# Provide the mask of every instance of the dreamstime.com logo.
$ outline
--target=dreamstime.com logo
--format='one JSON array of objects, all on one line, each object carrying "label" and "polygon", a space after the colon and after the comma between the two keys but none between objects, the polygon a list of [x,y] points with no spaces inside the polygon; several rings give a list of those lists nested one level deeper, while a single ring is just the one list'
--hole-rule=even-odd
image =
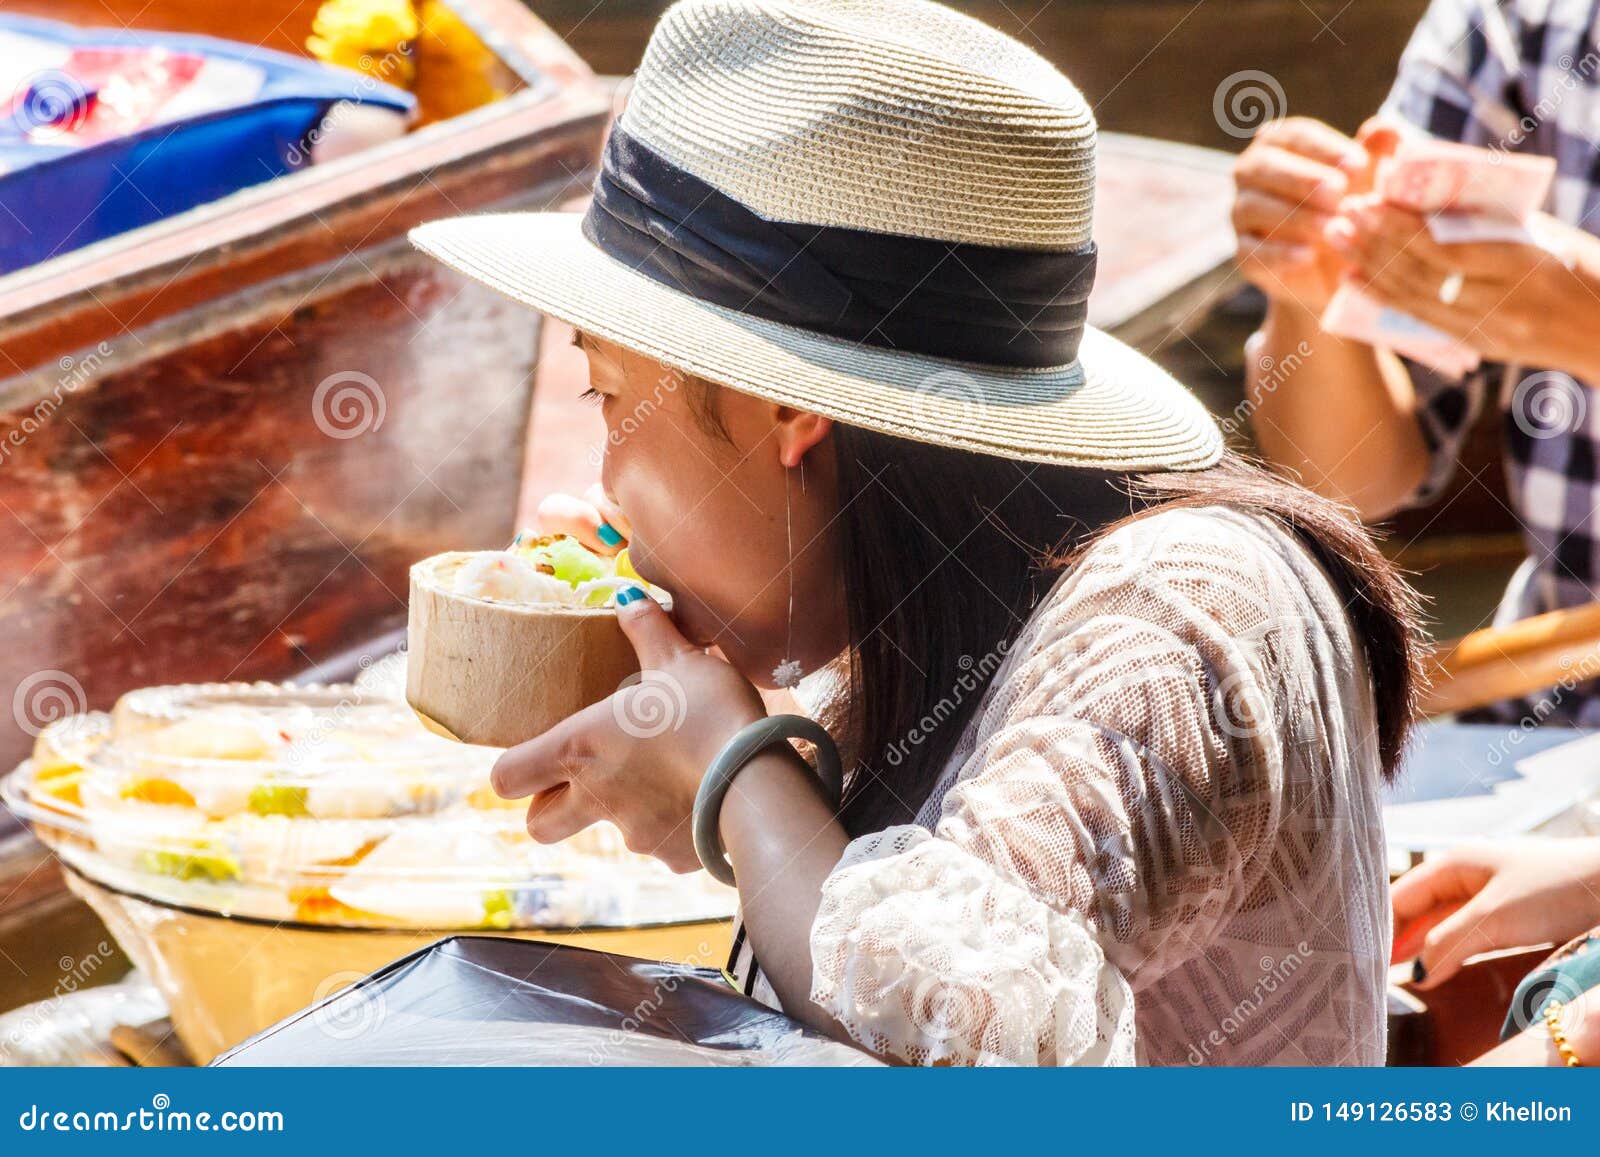
[{"label": "dreamstime.com logo", "polygon": [[339,440],[349,440],[381,428],[386,416],[386,396],[376,380],[361,371],[347,370],[329,375],[318,384],[312,397],[313,419],[318,429],[326,436]]},{"label": "dreamstime.com logo", "polygon": [[1005,658],[1009,644],[1002,640],[996,647],[975,662],[971,656],[963,655],[958,659],[959,675],[948,693],[940,698],[899,740],[888,747],[884,758],[890,766],[898,767],[908,758],[912,750],[923,744],[947,721],[956,715],[965,701],[974,694],[981,694],[988,686],[994,674]]},{"label": "dreamstime.com logo", "polygon": [[355,1040],[381,1027],[387,1016],[386,1000],[381,989],[374,987],[328,999],[363,980],[367,974],[358,971],[342,970],[329,974],[318,984],[313,995],[311,1020],[318,1030],[331,1039],[343,1042]]},{"label": "dreamstime.com logo", "polygon": [[307,133],[303,141],[291,145],[284,153],[290,168],[299,169],[312,162],[319,146],[344,120],[364,107],[362,101],[375,93],[381,82],[406,87],[406,71],[409,59],[404,51],[390,51],[377,58],[363,53],[358,62],[361,75],[355,85],[354,99],[341,100],[334,103],[320,122]]},{"label": "dreamstime.com logo", "polygon": [[88,708],[87,694],[81,683],[67,671],[48,669],[31,673],[19,682],[14,692],[12,705],[14,722],[27,735],[36,737],[49,725],[69,716],[83,714]]},{"label": "dreamstime.com logo", "polygon": [[608,422],[604,442],[591,448],[588,465],[598,470],[603,464],[606,452],[619,447],[642,428],[656,414],[662,410],[667,398],[677,392],[686,380],[684,373],[673,367],[666,367],[650,396],[639,400],[628,414],[617,420]]},{"label": "dreamstime.com logo", "polygon": [[612,700],[614,719],[620,729],[634,739],[652,739],[680,728],[688,715],[688,702],[686,690],[676,678],[664,671],[651,669],[643,671],[625,681]]},{"label": "dreamstime.com logo", "polygon": [[1559,659],[1563,675],[1556,685],[1530,702],[1529,709],[1514,723],[1509,726],[1503,736],[1488,749],[1484,759],[1490,768],[1498,768],[1545,720],[1556,712],[1567,698],[1575,693],[1580,686],[1600,676],[1600,650],[1595,650],[1576,661],[1570,654]]},{"label": "dreamstime.com logo", "polygon": [[1563,53],[1555,61],[1556,69],[1542,69],[1539,86],[1540,100],[1503,133],[1501,139],[1489,144],[1493,161],[1498,162],[1500,157],[1516,149],[1537,132],[1544,123],[1554,121],[1568,93],[1590,91],[1594,77],[1600,70],[1600,55],[1590,51],[1577,60],[1569,53]]},{"label": "dreamstime.com logo", "polygon": [[60,976],[48,997],[30,1006],[19,1022],[12,1015],[4,1018],[9,1024],[9,1032],[0,1041],[0,1064],[17,1063],[26,1050],[29,1041],[51,1022],[67,999],[89,985],[109,962],[115,959],[115,949],[109,941],[101,940],[94,950],[79,958],[64,954],[58,961]]},{"label": "dreamstime.com logo", "polygon": [[1540,371],[1522,378],[1513,391],[1508,408],[1512,421],[1522,433],[1535,440],[1546,440],[1573,433],[1582,428],[1587,418],[1588,406],[1587,390],[1568,375],[1555,371]]},{"label": "dreamstime.com logo", "polygon": [[1305,941],[1301,941],[1279,958],[1264,954],[1259,961],[1260,973],[1254,986],[1231,1010],[1224,1014],[1202,1040],[1191,1046],[1187,1059],[1192,1066],[1204,1065],[1216,1049],[1226,1044],[1250,1024],[1256,1015],[1272,1002],[1274,994],[1308,963],[1315,950]]},{"label": "dreamstime.com logo", "polygon": [[1508,1012],[1508,1019],[1518,1032],[1530,1031],[1542,1037],[1550,1036],[1549,1023],[1545,1014],[1547,1005],[1556,1000],[1561,1003],[1557,1024],[1569,1037],[1589,1012],[1589,992],[1579,979],[1564,974],[1547,972],[1532,979],[1519,989]]},{"label": "dreamstime.com logo", "polygon": [[1218,424],[1225,437],[1234,437],[1246,430],[1262,398],[1273,394],[1296,373],[1313,353],[1313,347],[1302,339],[1294,349],[1280,358],[1253,351],[1259,350],[1259,343],[1253,339],[1247,347],[1256,359],[1254,383],[1255,391],[1247,391],[1246,395],[1225,418],[1219,419]]},{"label": "dreamstime.com logo", "polygon": [[192,1112],[172,1109],[170,1095],[157,1092],[148,1106],[119,1112],[114,1110],[54,1109],[33,1104],[19,1114],[18,1126],[21,1131],[31,1133],[90,1133],[285,1132],[284,1113],[274,1110],[226,1110],[216,1114],[209,1111]]},{"label": "dreamstime.com logo", "polygon": [[57,362],[59,373],[52,389],[37,400],[30,411],[23,413],[20,419],[10,418],[11,423],[0,438],[0,465],[9,460],[15,452],[27,445],[32,436],[47,425],[70,396],[99,374],[106,361],[115,352],[110,343],[102,341],[95,347],[75,355],[63,355]]},{"label": "dreamstime.com logo", "polygon": [[981,423],[988,408],[984,390],[974,378],[958,370],[942,370],[923,379],[917,386],[911,405],[911,425],[915,428],[968,429]]},{"label": "dreamstime.com logo", "polygon": [[1252,69],[1232,73],[1220,83],[1214,93],[1213,112],[1216,123],[1224,133],[1237,139],[1249,139],[1265,124],[1283,117],[1287,111],[1287,99],[1281,84],[1270,73]]},{"label": "dreamstime.com logo", "polygon": [[[657,1020],[667,999],[689,976],[681,971],[673,970],[658,979],[651,992],[637,1003],[615,1028],[608,1030],[604,1038],[590,1048],[586,1059],[589,1066],[598,1067],[613,1063],[617,1052],[638,1041],[640,1032]],[[684,968],[702,967],[713,961],[714,955],[710,944],[702,940],[691,953],[680,962]]]},{"label": "dreamstime.com logo", "polygon": [[12,102],[12,121],[35,143],[45,143],[74,131],[88,115],[91,104],[90,94],[81,80],[61,70],[45,70],[27,77],[15,90]]}]

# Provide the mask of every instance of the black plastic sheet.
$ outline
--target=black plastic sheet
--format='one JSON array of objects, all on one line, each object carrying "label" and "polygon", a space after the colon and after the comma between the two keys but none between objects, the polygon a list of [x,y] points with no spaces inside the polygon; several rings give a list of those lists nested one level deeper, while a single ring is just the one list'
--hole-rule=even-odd
[{"label": "black plastic sheet", "polygon": [[572,947],[496,937],[449,937],[403,958],[248,1040],[213,1062],[220,1066],[491,1066],[652,1065],[674,1066],[877,1065],[875,1057],[827,1038],[733,990],[715,970],[646,961]]}]

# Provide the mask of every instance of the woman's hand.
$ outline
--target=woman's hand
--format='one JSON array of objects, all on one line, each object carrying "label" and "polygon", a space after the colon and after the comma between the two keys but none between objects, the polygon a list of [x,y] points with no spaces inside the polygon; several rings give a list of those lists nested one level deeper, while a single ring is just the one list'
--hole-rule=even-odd
[{"label": "woman's hand", "polygon": [[540,528],[551,534],[565,534],[576,538],[592,550],[604,555],[615,555],[631,536],[632,528],[622,510],[607,497],[599,483],[589,487],[581,497],[560,493],[547,495],[537,507],[536,516]]},{"label": "woman's hand", "polygon": [[1238,240],[1237,260],[1243,274],[1271,300],[1319,315],[1337,286],[1338,262],[1331,261],[1322,236],[1342,200],[1367,165],[1367,154],[1356,141],[1312,118],[1294,117],[1264,125],[1233,166],[1236,189],[1232,220]]},{"label": "woman's hand", "polygon": [[[1532,228],[1543,244],[1519,241],[1435,242],[1424,216],[1366,197],[1349,199],[1326,228],[1327,243],[1349,263],[1357,283],[1381,301],[1461,341],[1491,360],[1560,370],[1587,381],[1600,380],[1600,358],[1592,339],[1600,318],[1600,240],[1541,213]],[[1440,298],[1447,281],[1460,274],[1460,289],[1451,303]]]},{"label": "woman's hand", "polygon": [[[1565,1067],[1567,1062],[1552,1040],[1548,1029],[1542,1018],[1509,1039],[1469,1063],[1474,1066],[1497,1067]],[[1590,1067],[1600,1063],[1600,1007],[1600,991],[1591,989],[1564,1007],[1560,1015],[1561,1027],[1569,1046],[1583,1064]]]},{"label": "woman's hand", "polygon": [[604,819],[617,824],[630,851],[656,856],[677,872],[701,867],[693,846],[690,821],[695,794],[711,759],[738,730],[766,714],[755,688],[726,662],[692,646],[653,599],[641,596],[618,608],[619,623],[639,654],[641,679],[567,719],[544,734],[508,750],[495,764],[490,783],[507,800],[532,796],[527,817],[528,834],[542,843],[554,843]]},{"label": "woman's hand", "polygon": [[1420,962],[1419,987],[1430,988],[1457,972],[1468,957],[1497,949],[1564,942],[1600,923],[1600,838],[1578,839],[1545,838],[1466,845],[1429,858],[1394,882],[1392,893],[1396,930],[1392,959],[1397,963],[1413,958]]}]

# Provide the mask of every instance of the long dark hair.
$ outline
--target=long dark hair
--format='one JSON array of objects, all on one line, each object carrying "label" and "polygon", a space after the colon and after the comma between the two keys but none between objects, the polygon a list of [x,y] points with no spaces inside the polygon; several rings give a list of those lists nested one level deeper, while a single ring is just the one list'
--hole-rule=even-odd
[{"label": "long dark hair", "polygon": [[1127,475],[1036,464],[922,444],[836,423],[833,432],[842,513],[838,524],[850,639],[848,688],[829,724],[856,765],[848,780],[841,820],[853,835],[910,820],[927,797],[975,710],[1003,652],[1043,596],[1089,544],[1121,523],[1159,508],[1221,504],[1270,517],[1293,532],[1317,560],[1346,604],[1372,678],[1383,776],[1393,776],[1412,720],[1421,663],[1416,597],[1345,509],[1230,453],[1210,469],[1193,472]]}]

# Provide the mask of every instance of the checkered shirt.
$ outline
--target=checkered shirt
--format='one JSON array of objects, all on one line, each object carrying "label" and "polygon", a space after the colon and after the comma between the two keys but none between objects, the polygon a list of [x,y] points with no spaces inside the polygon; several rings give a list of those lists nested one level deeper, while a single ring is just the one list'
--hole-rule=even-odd
[{"label": "checkered shirt", "polygon": [[[1564,221],[1600,235],[1600,45],[1596,39],[1600,0],[1434,0],[1407,46],[1383,112],[1441,139],[1556,158],[1557,173],[1546,211]],[[1486,363],[1462,380],[1448,379],[1412,363],[1408,367],[1418,395],[1421,427],[1432,454],[1432,466],[1417,502],[1437,497],[1451,477],[1464,440],[1492,389],[1502,414],[1508,492],[1529,550],[1531,577],[1520,595],[1509,593],[1505,612],[1519,617],[1594,601],[1600,590],[1600,395],[1559,371]],[[1600,687],[1593,682],[1543,696],[1538,718],[1600,727]],[[1492,710],[1497,718],[1516,718],[1534,709],[1520,700]]]}]

